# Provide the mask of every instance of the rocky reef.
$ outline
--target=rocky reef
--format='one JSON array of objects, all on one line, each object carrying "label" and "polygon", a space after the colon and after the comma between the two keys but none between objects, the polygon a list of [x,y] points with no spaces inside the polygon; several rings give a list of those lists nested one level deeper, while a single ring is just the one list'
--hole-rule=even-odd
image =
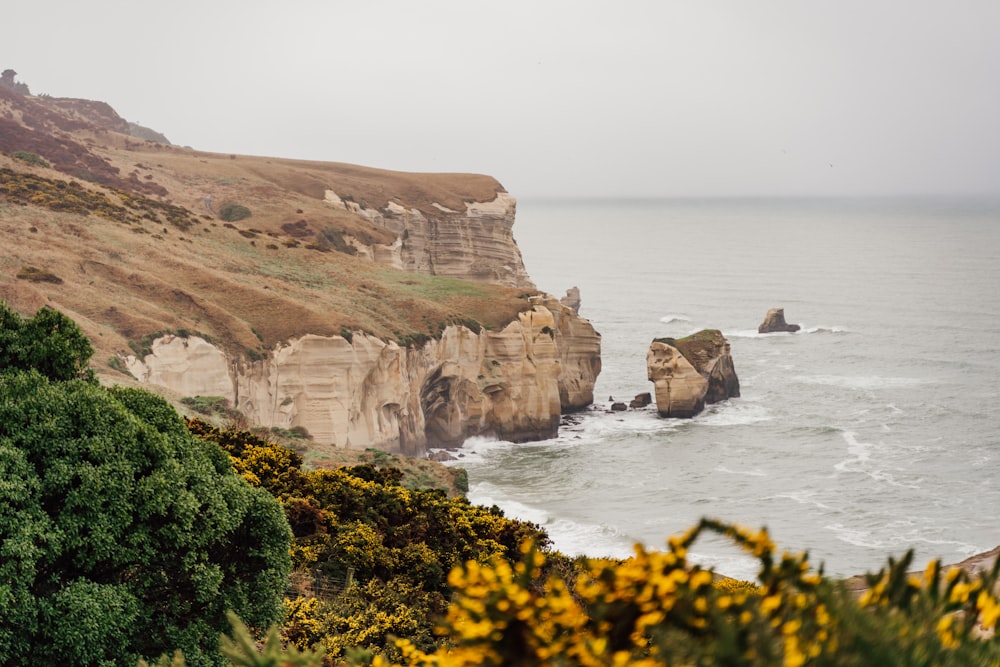
[{"label": "rocky reef", "polygon": [[142,382],[155,384],[186,396],[222,396],[254,422],[264,427],[303,428],[318,442],[359,449],[371,447],[412,455],[423,455],[430,447],[455,447],[472,435],[491,435],[513,441],[536,440],[555,436],[561,413],[579,409],[593,402],[593,386],[600,369],[600,336],[588,322],[550,296],[533,297],[531,307],[500,331],[474,331],[464,326],[449,326],[442,335],[419,346],[402,347],[359,332],[350,337],[305,335],[277,347],[266,358],[252,362],[232,357],[199,337],[164,336],[154,341],[142,360],[132,355],[123,360],[130,372]]},{"label": "rocky reef", "polygon": [[656,405],[660,416],[686,418],[695,416],[703,410],[705,405],[740,396],[739,382],[730,352],[730,345],[719,330],[707,329],[681,339],[663,338],[653,340],[647,354],[647,378],[654,383]]}]

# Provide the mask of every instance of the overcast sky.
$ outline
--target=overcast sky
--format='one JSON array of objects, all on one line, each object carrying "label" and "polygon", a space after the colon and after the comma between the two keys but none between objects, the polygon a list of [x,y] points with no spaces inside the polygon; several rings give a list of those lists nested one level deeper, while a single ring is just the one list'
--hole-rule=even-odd
[{"label": "overcast sky", "polygon": [[478,172],[493,175],[515,196],[679,196],[1000,193],[1000,2],[996,0],[572,0],[351,0],[173,0],[153,3],[130,0],[23,0],[3,7],[0,68],[14,68],[34,94],[106,100],[124,117],[164,133],[173,143],[210,151],[338,161],[408,171]]}]

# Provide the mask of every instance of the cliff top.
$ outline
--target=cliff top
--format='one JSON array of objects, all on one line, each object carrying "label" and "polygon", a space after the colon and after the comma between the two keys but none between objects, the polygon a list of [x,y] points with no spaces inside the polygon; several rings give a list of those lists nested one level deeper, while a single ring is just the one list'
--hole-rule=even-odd
[{"label": "cliff top", "polygon": [[384,208],[390,201],[426,212],[443,207],[464,212],[466,202],[494,200],[503,187],[492,177],[467,174],[411,174],[340,163],[209,153],[129,136],[127,122],[105,103],[24,95],[0,86],[0,250],[0,298],[25,314],[49,304],[74,318],[95,343],[99,372],[110,355],[140,348],[154,333],[172,331],[197,333],[251,355],[304,332],[328,335],[364,330],[382,338],[405,342],[436,334],[448,323],[459,321],[500,327],[530,305],[519,289],[457,279],[405,273],[354,256],[346,237],[364,244],[392,244],[396,234],[362,216],[324,203],[327,189],[366,208]]}]

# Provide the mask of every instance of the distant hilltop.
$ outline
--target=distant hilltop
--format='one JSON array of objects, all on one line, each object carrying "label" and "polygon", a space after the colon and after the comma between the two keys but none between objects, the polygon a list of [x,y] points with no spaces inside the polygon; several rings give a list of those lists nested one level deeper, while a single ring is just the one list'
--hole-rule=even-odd
[{"label": "distant hilltop", "polygon": [[[73,98],[54,98],[48,95],[39,95],[51,104],[61,108],[73,116],[88,120],[99,126],[137,139],[165,144],[172,144],[163,134],[134,122],[123,119],[107,103]],[[0,87],[18,95],[31,96],[29,86],[25,83],[16,81],[17,71],[7,68],[0,75]]]}]

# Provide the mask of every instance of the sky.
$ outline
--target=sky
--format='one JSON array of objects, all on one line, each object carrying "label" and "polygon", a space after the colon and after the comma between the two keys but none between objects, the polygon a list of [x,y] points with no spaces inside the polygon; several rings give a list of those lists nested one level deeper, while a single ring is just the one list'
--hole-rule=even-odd
[{"label": "sky", "polygon": [[208,151],[343,162],[404,171],[485,173],[497,178],[515,197],[856,196],[879,195],[1000,194],[1000,3],[995,0],[507,0],[219,0],[148,2],[129,0],[31,0],[4,7],[0,68],[13,68],[34,94],[105,100],[127,119],[157,130],[177,144]]}]

